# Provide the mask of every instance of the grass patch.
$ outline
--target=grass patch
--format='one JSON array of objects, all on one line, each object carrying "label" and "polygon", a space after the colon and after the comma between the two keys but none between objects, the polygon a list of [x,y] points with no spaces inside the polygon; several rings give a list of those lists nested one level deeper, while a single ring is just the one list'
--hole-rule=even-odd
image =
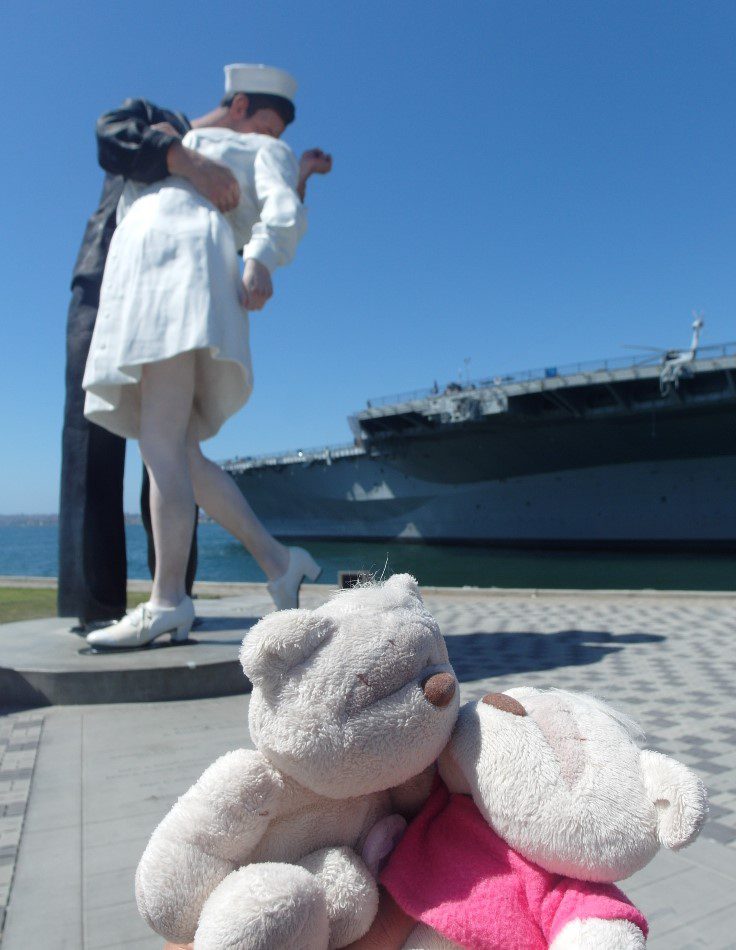
[{"label": "grass patch", "polygon": [[[55,587],[40,588],[1,587],[0,592],[0,623],[5,623],[56,616],[56,602],[57,592]],[[128,596],[128,608],[132,607],[148,599],[149,594],[141,592],[130,592]]]}]

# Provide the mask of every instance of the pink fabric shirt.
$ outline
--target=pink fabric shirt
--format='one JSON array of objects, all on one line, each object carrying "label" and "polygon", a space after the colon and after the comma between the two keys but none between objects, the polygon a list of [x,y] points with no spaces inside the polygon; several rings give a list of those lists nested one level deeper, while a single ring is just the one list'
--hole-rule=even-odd
[{"label": "pink fabric shirt", "polygon": [[645,918],[614,885],[585,882],[546,872],[514,851],[491,829],[468,795],[452,794],[439,782],[423,809],[408,828],[381,875],[381,882],[405,912],[468,950],[544,950],[570,920],[590,918],[632,921],[646,936],[648,928]]}]

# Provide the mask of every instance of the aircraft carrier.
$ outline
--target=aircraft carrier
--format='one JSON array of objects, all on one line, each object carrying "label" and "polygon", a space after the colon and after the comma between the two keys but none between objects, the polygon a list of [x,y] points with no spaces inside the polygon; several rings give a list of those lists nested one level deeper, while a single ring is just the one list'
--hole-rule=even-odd
[{"label": "aircraft carrier", "polygon": [[239,458],[223,463],[271,532],[285,539],[363,539],[540,547],[599,547],[736,550],[736,342],[697,348],[701,321],[696,321],[690,350],[662,352],[658,359],[633,357],[516,373],[371,401],[349,419],[353,443],[255,458]]}]

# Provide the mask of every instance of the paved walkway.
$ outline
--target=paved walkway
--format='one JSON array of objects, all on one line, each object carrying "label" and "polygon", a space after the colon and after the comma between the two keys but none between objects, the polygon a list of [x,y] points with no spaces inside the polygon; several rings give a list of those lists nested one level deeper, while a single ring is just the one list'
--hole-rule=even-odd
[{"label": "paved walkway", "polygon": [[3,931],[3,925],[19,849],[25,813],[27,808],[36,756],[43,723],[43,714],[35,712],[0,718],[0,939]]},{"label": "paved walkway", "polygon": [[[733,948],[736,916],[736,722],[733,683],[736,670],[736,598],[697,596],[628,597],[561,594],[530,596],[468,591],[455,593],[427,592],[427,601],[446,634],[464,700],[516,684],[553,685],[596,692],[638,719],[648,734],[647,745],[677,756],[697,770],[710,788],[711,814],[700,840],[680,854],[662,853],[649,867],[626,883],[625,890],[647,915],[651,924],[650,949]],[[223,751],[247,744],[247,695],[218,699],[151,704],[56,707],[0,717],[0,901],[10,892],[1,950],[160,948],[161,943],[137,917],[132,894],[134,869],[151,830],[181,792]],[[254,592],[218,603],[224,615],[231,611],[252,616]],[[311,588],[307,605],[316,604],[325,593]]]}]

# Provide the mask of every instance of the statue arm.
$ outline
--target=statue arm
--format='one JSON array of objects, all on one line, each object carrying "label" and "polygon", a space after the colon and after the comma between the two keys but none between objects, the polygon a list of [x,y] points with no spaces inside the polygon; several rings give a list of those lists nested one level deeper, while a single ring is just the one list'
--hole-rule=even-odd
[{"label": "statue arm", "polygon": [[[127,99],[121,106],[102,115],[97,121],[96,132],[99,164],[105,171],[146,184],[161,180],[169,175],[168,153],[172,145],[180,142],[180,135],[189,130],[189,124],[185,117],[162,109],[143,99]],[[171,127],[171,132],[154,126],[162,124]],[[174,134],[174,123],[181,129],[180,134]]]},{"label": "statue arm", "polygon": [[299,242],[305,233],[307,224],[306,211],[296,190],[298,182],[298,167],[294,155],[286,144],[276,141],[268,141],[256,154],[253,170],[256,202],[261,216],[254,226],[249,240],[243,250],[244,260],[255,259],[272,273],[278,267],[286,265],[293,259]]}]

